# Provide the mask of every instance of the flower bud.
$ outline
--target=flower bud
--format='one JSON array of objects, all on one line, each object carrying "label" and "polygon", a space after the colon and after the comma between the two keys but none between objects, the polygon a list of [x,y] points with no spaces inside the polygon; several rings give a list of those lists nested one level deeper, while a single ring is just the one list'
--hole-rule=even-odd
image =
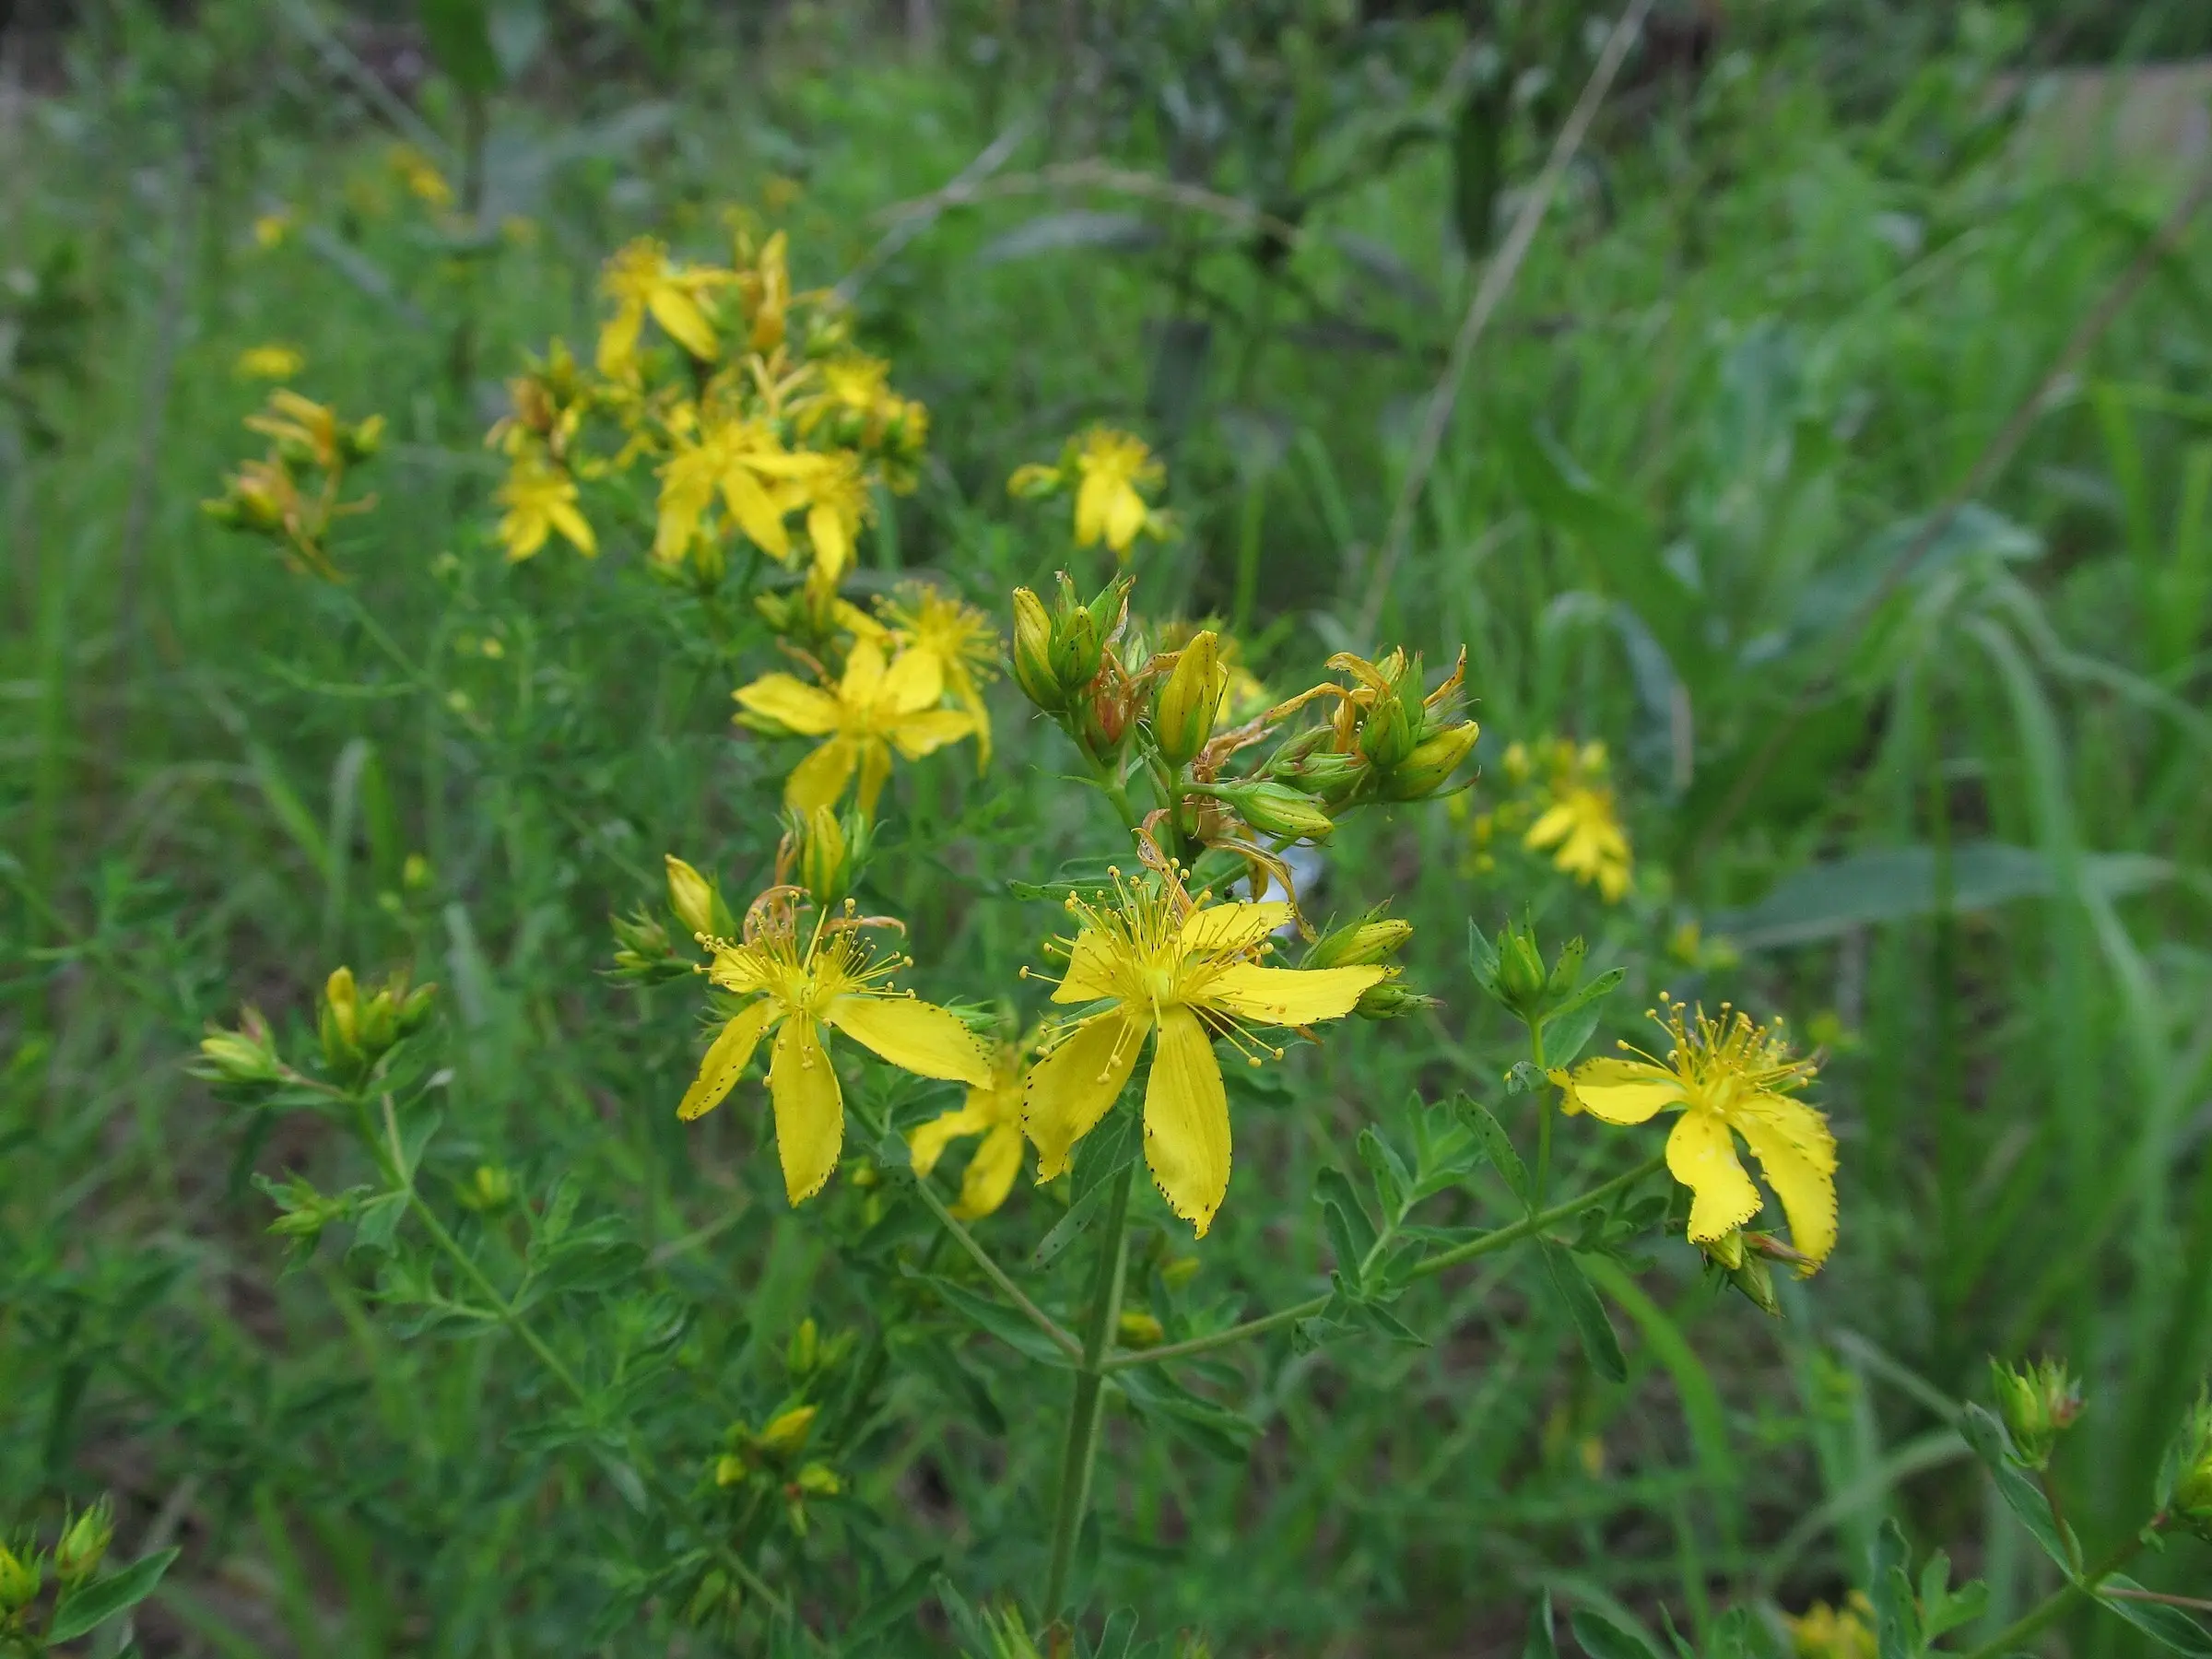
[{"label": "flower bud", "polygon": [[1279,774],[1293,785],[1313,794],[1330,806],[1338,806],[1358,795],[1371,771],[1364,757],[1357,753],[1324,752],[1301,758],[1290,766],[1277,770]]},{"label": "flower bud", "polygon": [[265,1019],[251,1005],[241,1010],[239,1029],[232,1031],[211,1027],[200,1045],[200,1062],[193,1067],[195,1074],[213,1081],[241,1086],[277,1082],[285,1070]]},{"label": "flower bud", "polygon": [[816,1368],[820,1351],[818,1328],[813,1317],[807,1317],[794,1329],[787,1346],[786,1363],[788,1372],[795,1377],[811,1373]]},{"label": "flower bud", "polygon": [[1127,737],[1132,716],[1130,687],[1116,674],[1101,677],[1089,694],[1082,699],[1077,706],[1077,735],[1094,757],[1104,760],[1117,755]]},{"label": "flower bud", "polygon": [[801,1466],[794,1477],[794,1483],[803,1493],[814,1496],[836,1496],[842,1490],[841,1478],[826,1464],[816,1462]]},{"label": "flower bud", "polygon": [[1324,934],[1310,949],[1300,966],[1309,970],[1382,964],[1399,953],[1409,940],[1414,930],[1409,921],[1371,914],[1357,922]]},{"label": "flower bud", "polygon": [[361,1058],[359,1043],[359,1003],[357,984],[349,966],[341,966],[327,977],[318,1020],[318,1030],[325,1063],[332,1071],[345,1071],[359,1064]]},{"label": "flower bud", "polygon": [[1771,1268],[1764,1253],[1747,1249],[1747,1243],[1758,1244],[1760,1235],[1747,1236],[1738,1229],[1700,1247],[1715,1279],[1726,1284],[1771,1317],[1782,1317],[1782,1308],[1774,1288]]},{"label": "flower bud", "polygon": [[1060,687],[1053,662],[1053,625],[1042,602],[1035,593],[1025,587],[1014,590],[1013,676],[1023,693],[1031,702],[1047,713],[1059,713],[1066,707],[1066,696]]},{"label": "flower bud", "polygon": [[1402,760],[1389,769],[1382,791],[1387,799],[1401,801],[1425,799],[1440,791],[1473,747],[1480,732],[1475,723],[1467,722],[1441,730],[1410,747]]},{"label": "flower bud", "polygon": [[338,453],[346,463],[359,463],[372,458],[379,451],[386,423],[382,414],[371,416],[349,426],[339,422],[336,437]]},{"label": "flower bud", "polygon": [[501,1166],[484,1164],[476,1169],[468,1183],[458,1194],[459,1201],[466,1207],[479,1213],[489,1214],[503,1210],[512,1202],[514,1184],[511,1172]]},{"label": "flower bud", "polygon": [[2201,1395],[2167,1453],[2165,1479],[2171,1478],[2171,1489],[2163,1506],[2194,1535],[2212,1542],[2212,1397]]},{"label": "flower bud", "polygon": [[91,1576],[104,1558],[113,1535],[112,1509],[104,1499],[77,1516],[65,1531],[53,1555],[56,1572],[63,1584],[72,1586]]},{"label": "flower bud", "polygon": [[42,1585],[42,1570],[35,1554],[27,1559],[18,1555],[4,1544],[0,1544],[0,1614],[15,1615],[36,1599]]},{"label": "flower bud", "polygon": [[1103,659],[1104,641],[1095,618],[1086,607],[1065,604],[1054,619],[1047,654],[1054,684],[1058,687],[1064,700],[1075,698],[1096,677]]},{"label": "flower bud", "polygon": [[1147,1348],[1159,1346],[1164,1339],[1165,1332],[1161,1322],[1150,1313],[1128,1309],[1120,1314],[1117,1336],[1122,1346],[1131,1348]]},{"label": "flower bud", "polygon": [[764,1450],[773,1453],[786,1453],[797,1450],[806,1440],[819,1407],[813,1405],[805,1405],[784,1411],[770,1421],[758,1437],[758,1444]]},{"label": "flower bud", "polygon": [[1498,991],[1500,1001],[1516,1013],[1535,1012],[1542,1004],[1547,975],[1533,934],[1510,925],[1499,944]]},{"label": "flower bud", "polygon": [[691,974],[693,963],[676,953],[665,924],[641,908],[629,917],[609,916],[609,924],[617,943],[612,977],[628,983],[654,984]]},{"label": "flower bud", "polygon": [[1310,841],[1324,841],[1335,829],[1333,818],[1311,795],[1281,784],[1265,782],[1191,791],[1226,802],[1253,830],[1266,835]]},{"label": "flower bud", "polygon": [[1171,768],[1181,768],[1195,756],[1209,738],[1227,688],[1228,673],[1220,659],[1218,636],[1213,629],[1204,629],[1194,634],[1179,653],[1175,665],[1159,693],[1154,710],[1154,728],[1160,753]]},{"label": "flower bud", "polygon": [[838,905],[853,890],[865,860],[872,834],[870,821],[855,813],[841,820],[830,807],[818,806],[796,825],[799,880],[823,911]]},{"label": "flower bud", "polygon": [[735,934],[736,928],[714,884],[687,862],[669,853],[665,858],[669,909],[689,935],[728,938]]},{"label": "flower bud", "polygon": [[1404,1018],[1437,1005],[1436,999],[1412,990],[1397,977],[1401,971],[1393,967],[1388,976],[1361,994],[1354,1007],[1354,1014],[1362,1018],[1378,1021]]},{"label": "flower bud", "polygon": [[1416,747],[1418,736],[1413,716],[1395,689],[1379,696],[1360,724],[1359,741],[1360,750],[1379,771],[1388,771],[1408,758]]},{"label": "flower bud", "polygon": [[2038,1471],[2047,1468],[2057,1440],[2081,1412],[2083,1402],[2079,1385],[2061,1361],[2046,1359],[2017,1370],[1993,1359],[1991,1365],[1992,1385],[1998,1412],[2013,1442],[2013,1460],[2024,1468]]}]

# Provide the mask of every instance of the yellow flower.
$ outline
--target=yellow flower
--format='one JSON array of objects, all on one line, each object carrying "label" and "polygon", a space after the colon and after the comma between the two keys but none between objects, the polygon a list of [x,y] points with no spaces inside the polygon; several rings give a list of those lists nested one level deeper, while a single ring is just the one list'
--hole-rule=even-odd
[{"label": "yellow flower", "polygon": [[297,214],[291,207],[287,207],[256,217],[252,227],[256,244],[265,251],[276,249],[288,240],[297,222]]},{"label": "yellow flower", "polygon": [[288,389],[280,388],[270,394],[265,411],[245,418],[244,426],[276,440],[280,451],[289,451],[328,471],[375,451],[384,426],[382,416],[373,416],[348,428],[333,410]]},{"label": "yellow flower", "polygon": [[498,526],[498,535],[506,547],[508,560],[519,563],[540,551],[555,529],[578,551],[592,557],[597,552],[594,532],[576,506],[578,487],[567,474],[531,455],[519,456],[495,499],[507,509]]},{"label": "yellow flower", "polygon": [[715,330],[698,302],[702,293],[731,281],[730,273],[708,268],[687,268],[672,263],[663,243],[650,237],[632,241],[607,260],[602,278],[602,292],[616,302],[616,312],[601,329],[596,358],[599,372],[611,378],[627,378],[635,371],[638,338],[647,313],[694,359],[712,361],[721,350]]},{"label": "yellow flower", "polygon": [[980,687],[998,677],[1000,659],[999,639],[993,622],[981,611],[925,583],[903,583],[878,606],[896,642],[906,653],[922,658],[940,675],[942,694],[949,694],[972,719],[978,741],[980,770],[988,764],[991,752],[991,726]]},{"label": "yellow flower", "polygon": [[1876,1659],[1878,1644],[1869,1621],[1875,1617],[1872,1606],[1864,1591],[1852,1591],[1843,1608],[1836,1608],[1824,1602],[1816,1602],[1801,1616],[1784,1616],[1797,1659]]},{"label": "yellow flower", "polygon": [[838,1162],[843,1130],[842,1097],[825,1038],[826,1029],[841,1031],[893,1065],[923,1077],[987,1086],[993,1070],[982,1045],[952,1013],[893,990],[888,978],[909,960],[877,957],[859,936],[862,927],[886,924],[818,912],[802,947],[792,888],[777,888],[765,895],[747,911],[741,941],[710,940],[712,983],[745,1003],[716,1034],[677,1110],[681,1119],[695,1120],[725,1099],[763,1038],[774,1032],[767,1080],[788,1199],[797,1205],[819,1191]]},{"label": "yellow flower", "polygon": [[1665,1062],[1621,1044],[1634,1058],[1597,1058],[1550,1077],[1566,1089],[1565,1111],[1584,1111],[1611,1124],[1639,1125],[1666,1108],[1681,1112],[1665,1147],[1669,1170],[1693,1194],[1687,1237],[1699,1245],[1716,1244],[1758,1214],[1764,1201],[1739,1160],[1734,1139],[1747,1143],[1788,1217],[1792,1246],[1807,1260],[1799,1276],[1810,1275],[1830,1253],[1837,1240],[1836,1145],[1823,1114],[1793,1096],[1813,1079],[1815,1064],[1792,1059],[1779,1024],[1754,1026],[1747,1016],[1724,1006],[1718,1021],[1662,997],[1665,1015],[1653,1015],[1673,1039]]},{"label": "yellow flower", "polygon": [[1004,1204],[1022,1166],[1024,1139],[1022,1125],[1023,1083],[1027,1070],[1023,1047],[1003,1043],[998,1049],[988,1082],[970,1087],[963,1104],[914,1129],[908,1137],[916,1176],[927,1177],[952,1140],[979,1135],[982,1137],[966,1170],[953,1215],[966,1220],[990,1215]]},{"label": "yellow flower", "polygon": [[1096,426],[1086,433],[1075,460],[1079,478],[1075,507],[1075,532],[1077,547],[1088,547],[1102,539],[1119,556],[1125,556],[1136,537],[1153,523],[1153,512],[1140,490],[1158,486],[1165,475],[1143,441],[1131,434]]},{"label": "yellow flower", "polygon": [[793,552],[784,517],[806,501],[804,485],[823,467],[824,457],[786,451],[771,429],[756,421],[719,420],[694,433],[678,419],[671,422],[673,453],[661,470],[662,484],[653,558],[665,565],[680,562],[718,495],[731,521],[756,545],[781,562],[788,563]]},{"label": "yellow flower", "polygon": [[[1554,775],[1549,792],[1550,805],[1527,830],[1524,844],[1536,852],[1556,846],[1554,865],[1585,885],[1595,886],[1607,903],[1618,903],[1630,886],[1632,861],[1630,845],[1619,819],[1613,791],[1601,782],[1606,768],[1605,749],[1599,743],[1587,744],[1579,751],[1562,741],[1556,746]],[[1517,759],[1510,749],[1505,766],[1509,775],[1526,769],[1525,751]]]},{"label": "yellow flower", "polygon": [[453,189],[438,168],[418,150],[410,146],[397,145],[388,153],[389,165],[415,196],[429,207],[441,209],[450,206],[453,200]]},{"label": "yellow flower", "polygon": [[1347,1015],[1386,971],[1379,965],[1302,971],[1262,966],[1271,935],[1293,919],[1292,906],[1280,901],[1205,905],[1191,899],[1172,869],[1164,876],[1131,880],[1115,874],[1113,894],[1090,902],[1071,895],[1066,905],[1080,923],[1053,1003],[1105,1005],[1064,1028],[1031,1071],[1025,1090],[1025,1128],[1041,1150],[1040,1178],[1049,1180],[1067,1169],[1072,1148],[1112,1107],[1131,1075],[1147,1035],[1156,1039],[1143,1111],[1145,1151],[1153,1180],[1171,1208],[1203,1237],[1225,1195],[1230,1173],[1230,1126],[1214,1037],[1227,1037],[1255,1067],[1268,1050],[1249,1036],[1247,1024],[1297,1028]]},{"label": "yellow flower", "polygon": [[858,457],[842,451],[828,455],[803,457],[818,463],[798,477],[796,486],[806,504],[806,526],[816,568],[827,582],[835,582],[853,562],[856,534],[871,514],[871,502]]},{"label": "yellow flower", "polygon": [[297,376],[305,367],[305,356],[296,347],[280,344],[267,344],[249,348],[240,354],[233,370],[240,378],[287,381]]},{"label": "yellow flower", "polygon": [[857,771],[859,810],[871,818],[891,768],[893,750],[912,761],[971,734],[974,723],[967,712],[935,707],[942,693],[938,669],[917,653],[902,653],[888,664],[880,645],[863,638],[851,650],[842,677],[833,688],[810,686],[787,673],[771,673],[734,693],[742,709],[773,729],[827,739],[788,777],[785,805],[803,813],[838,803]]}]

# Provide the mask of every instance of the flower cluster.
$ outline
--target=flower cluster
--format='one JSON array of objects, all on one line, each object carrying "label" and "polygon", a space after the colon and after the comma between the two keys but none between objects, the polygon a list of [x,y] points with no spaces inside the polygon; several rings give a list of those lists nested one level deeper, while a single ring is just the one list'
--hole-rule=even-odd
[{"label": "flower cluster", "polygon": [[493,427],[487,441],[509,458],[498,536],[512,560],[534,557],[554,534],[588,557],[600,547],[584,492],[604,488],[610,507],[624,497],[620,486],[643,470],[658,480],[646,554],[656,571],[711,590],[724,579],[734,543],[791,569],[803,565],[815,614],[826,613],[873,509],[873,488],[911,489],[927,434],[926,410],[889,388],[888,365],[853,347],[849,323],[830,293],[793,291],[783,232],[760,240],[741,221],[729,265],[686,262],[652,237],[630,242],[606,262],[600,288],[608,305],[588,371],[558,341],[510,385],[512,413]]},{"label": "flower cluster", "polygon": [[202,502],[203,511],[227,527],[266,537],[282,547],[288,564],[332,582],[345,580],[330,555],[328,537],[336,520],[372,509],[375,498],[342,499],[349,468],[373,458],[381,445],[384,423],[382,415],[348,423],[329,408],[286,388],[272,393],[264,410],[246,418],[244,426],[270,440],[265,457],[241,462],[218,497]]},{"label": "flower cluster", "polygon": [[1531,746],[1518,741],[1508,747],[1499,768],[1507,794],[1499,806],[1477,812],[1463,800],[1453,803],[1453,817],[1466,827],[1468,873],[1487,874],[1497,869],[1496,846],[1514,840],[1530,852],[1549,853],[1555,868],[1596,889],[1608,904],[1624,899],[1632,881],[1633,855],[1608,777],[1609,764],[1606,746],[1594,741],[1579,744],[1554,735]]},{"label": "flower cluster", "polygon": [[1173,532],[1172,520],[1146,498],[1163,484],[1166,473],[1141,438],[1105,426],[1094,426],[1079,436],[1069,440],[1056,463],[1023,465],[1008,478],[1008,493],[1017,500],[1043,500],[1072,490],[1074,495],[1073,535],[1078,549],[1103,543],[1120,559],[1126,563],[1140,535],[1162,541]]}]

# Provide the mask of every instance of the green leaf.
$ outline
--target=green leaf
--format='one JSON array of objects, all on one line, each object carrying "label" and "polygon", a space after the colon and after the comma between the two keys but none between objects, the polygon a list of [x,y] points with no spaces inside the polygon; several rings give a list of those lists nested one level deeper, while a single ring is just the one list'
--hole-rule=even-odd
[{"label": "green leaf", "polygon": [[1592,1659],[1661,1659],[1661,1655],[1641,1632],[1628,1629],[1593,1609],[1579,1609],[1571,1617],[1571,1628],[1577,1641]]},{"label": "green leaf", "polygon": [[411,1194],[406,1191],[394,1191],[379,1194],[362,1203],[355,1214],[355,1233],[349,1252],[367,1251],[391,1251],[399,1223],[408,1209]]},{"label": "green leaf", "polygon": [[1454,226],[1464,255],[1475,261],[1488,252],[1493,239],[1496,201],[1502,173],[1504,139],[1511,109],[1509,76],[1494,73],[1470,88],[1456,116],[1453,140],[1453,201]]},{"label": "green leaf", "polygon": [[1567,1308],[1585,1353],[1597,1372],[1616,1383],[1627,1380],[1626,1361],[1605,1308],[1579,1263],[1562,1247],[1547,1241],[1542,1248],[1547,1271],[1556,1293]]},{"label": "green leaf", "polygon": [[1112,1384],[1122,1391],[1134,1410],[1155,1418],[1199,1448],[1226,1462],[1241,1463],[1247,1459],[1252,1445],[1260,1433],[1260,1426],[1251,1418],[1182,1388],[1162,1368],[1126,1368],[1112,1374]]},{"label": "green leaf", "polygon": [[1543,1029],[1547,1066],[1568,1065],[1585,1046],[1602,1017],[1604,1000],[1625,980],[1625,969],[1614,968],[1583,986],[1547,1017]]},{"label": "green leaf", "polygon": [[1986,1585],[1977,1581],[1967,1583],[1955,1592],[1949,1587],[1950,1562],[1947,1553],[1939,1549],[1932,1554],[1923,1568],[1919,1583],[1919,1598],[1925,1636],[1931,1643],[1952,1630],[1979,1619],[1987,1607],[1988,1594]]},{"label": "green leaf", "polygon": [[841,1633],[841,1644],[846,1652],[884,1634],[904,1620],[930,1592],[943,1567],[943,1558],[933,1555],[916,1565],[896,1585],[864,1609],[852,1624]]},{"label": "green leaf", "polygon": [[1118,861],[1088,856],[1063,863],[1051,879],[1039,884],[1012,878],[1005,883],[1010,894],[1020,900],[1063,902],[1070,896],[1090,900],[1112,893],[1114,888],[1109,866],[1115,866]]},{"label": "green leaf", "polygon": [[1371,1125],[1362,1129],[1356,1144],[1360,1156],[1367,1165],[1376,1190],[1380,1212],[1386,1227],[1403,1219],[1409,1206],[1409,1192],[1413,1185],[1413,1177],[1395,1150]]},{"label": "green leaf", "polygon": [[1036,1361],[1060,1369],[1067,1369],[1070,1362],[1066,1353],[1021,1313],[939,1275],[912,1275],[929,1286],[946,1303],[982,1331],[995,1337]]},{"label": "green leaf", "polygon": [[1471,918],[1468,924],[1470,970],[1477,982],[1486,992],[1494,991],[1499,964],[1497,949]]},{"label": "green leaf", "polygon": [[64,1641],[80,1637],[147,1598],[180,1552],[175,1547],[142,1558],[119,1571],[93,1580],[62,1595],[46,1635],[49,1641]]},{"label": "green leaf", "polygon": [[1113,1179],[1135,1155],[1135,1113],[1117,1110],[1077,1145],[1071,1180],[1073,1197],[1069,1208],[1036,1246],[1030,1263],[1032,1269],[1042,1270],[1058,1258],[1088,1227],[1110,1199]]},{"label": "green leaf", "polygon": [[1987,1467],[2000,1496],[2050,1558],[2070,1575],[2073,1571],[2072,1558],[2043,1491],[2010,1460],[2009,1442],[2000,1423],[1986,1408],[1971,1403],[1963,1411],[1959,1425],[1961,1434]]},{"label": "green leaf", "polygon": [[500,65],[491,37],[487,0],[421,0],[420,12],[425,35],[436,65],[465,94],[479,95],[495,89],[500,82]]},{"label": "green leaf", "polygon": [[2102,1594],[2103,1589],[2142,1589],[2140,1585],[2124,1575],[2114,1574],[2103,1580],[2097,1599],[2100,1604],[2171,1652],[2191,1655],[2198,1659],[2212,1659],[2212,1635],[2180,1607]]},{"label": "green leaf", "polygon": [[1323,1206],[1324,1221],[1337,1270],[1356,1292],[1360,1288],[1365,1261],[1377,1241],[1377,1233],[1347,1176],[1334,1168],[1323,1170],[1315,1181],[1315,1196]]},{"label": "green leaf", "polygon": [[1547,1589],[1542,1594],[1536,1606],[1532,1611],[1522,1659],[1558,1659],[1554,1631],[1553,1610],[1550,1594]]},{"label": "green leaf", "polygon": [[1527,1171],[1505,1130],[1488,1108],[1463,1092],[1454,1097],[1453,1107],[1464,1122],[1473,1130],[1487,1158],[1525,1206],[1530,1200],[1531,1189]]}]

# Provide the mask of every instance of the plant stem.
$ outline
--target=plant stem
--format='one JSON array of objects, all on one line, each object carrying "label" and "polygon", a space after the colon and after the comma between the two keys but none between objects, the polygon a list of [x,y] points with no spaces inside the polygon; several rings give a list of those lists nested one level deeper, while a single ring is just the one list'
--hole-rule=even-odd
[{"label": "plant stem", "polygon": [[2087,1573],[2055,1591],[1993,1638],[1970,1651],[1962,1659],[2001,1659],[2002,1655],[2018,1652],[2030,1640],[2070,1610],[2077,1600],[2092,1597],[2100,1583],[2130,1559],[2144,1546],[2141,1534],[2122,1540]]},{"label": "plant stem", "polygon": [[993,1257],[941,1201],[924,1178],[916,1178],[914,1185],[924,1201],[949,1234],[965,1249],[1004,1297],[1071,1359],[1080,1359],[1084,1349],[1077,1340],[1028,1298]]},{"label": "plant stem", "polygon": [[1100,1242],[1065,1449],[1042,1615],[1049,1621],[1058,1621],[1064,1609],[1075,1550],[1085,1517],[1101,1416],[1108,1345],[1117,1325],[1125,1276],[1125,1222],[1137,1160],[1133,1157],[1114,1177]]},{"label": "plant stem", "polygon": [[[1553,1103],[1547,1088],[1536,1089],[1539,1104],[1537,1162],[1534,1190],[1535,1205],[1542,1206],[1547,1196],[1553,1122]],[[1532,1062],[1540,1075],[1547,1069],[1543,1035],[1543,1020],[1539,1018],[1528,1021]]]},{"label": "plant stem", "polygon": [[[1512,1224],[1423,1259],[1408,1271],[1407,1280],[1424,1278],[1487,1254],[1537,1233],[1570,1218],[1590,1205],[1604,1201],[1664,1167],[1664,1153],[1600,1185]],[[1324,1312],[1332,1298],[1325,1294],[1223,1330],[1174,1344],[1112,1355],[1102,1364],[1107,1371],[1195,1356]]]}]

